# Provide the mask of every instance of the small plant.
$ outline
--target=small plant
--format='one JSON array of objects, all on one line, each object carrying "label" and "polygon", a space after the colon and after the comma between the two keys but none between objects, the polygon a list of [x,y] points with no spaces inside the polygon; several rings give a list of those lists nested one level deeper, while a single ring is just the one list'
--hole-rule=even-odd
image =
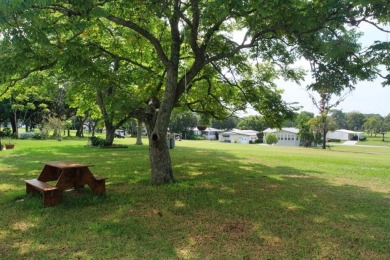
[{"label": "small plant", "polygon": [[270,145],[275,144],[278,142],[278,139],[275,134],[270,133],[270,135],[269,133],[266,137],[266,143]]},{"label": "small plant", "polygon": [[3,133],[4,137],[10,137],[12,132],[10,128],[6,127],[3,128]]}]

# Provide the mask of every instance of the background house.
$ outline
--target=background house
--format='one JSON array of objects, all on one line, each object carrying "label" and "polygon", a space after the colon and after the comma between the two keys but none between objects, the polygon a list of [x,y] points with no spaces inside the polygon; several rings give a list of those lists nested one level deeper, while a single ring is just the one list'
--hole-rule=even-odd
[{"label": "background house", "polygon": [[278,141],[275,145],[284,146],[299,146],[300,142],[298,135],[299,131],[299,129],[295,128],[291,128],[273,129],[269,128],[263,131],[264,135],[263,142],[266,143],[266,136],[269,134],[275,134],[278,139]]},{"label": "background house", "polygon": [[221,132],[223,132],[223,130],[208,127],[204,130],[199,130],[198,128],[194,128],[192,129],[195,135],[202,136],[206,138],[204,139],[211,140],[218,140],[218,137]]},{"label": "background house", "polygon": [[338,129],[340,130],[330,131],[328,132],[326,136],[327,139],[338,139],[342,141],[354,140],[355,137],[355,140],[359,140],[363,137],[364,133],[365,132],[359,132],[343,129]]},{"label": "background house", "polygon": [[258,131],[250,130],[245,130],[233,129],[233,130],[220,133],[219,136],[219,141],[223,142],[238,143],[245,144],[249,144],[250,141],[254,141],[258,139],[257,134],[259,133]]}]

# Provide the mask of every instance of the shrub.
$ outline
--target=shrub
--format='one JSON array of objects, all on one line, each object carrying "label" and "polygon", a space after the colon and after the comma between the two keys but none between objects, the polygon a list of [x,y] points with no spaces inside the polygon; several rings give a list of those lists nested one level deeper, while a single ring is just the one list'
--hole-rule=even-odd
[{"label": "shrub", "polygon": [[272,134],[268,134],[266,137],[266,143],[270,145],[272,144],[276,144],[278,141],[278,137],[277,139],[276,135],[271,133]]},{"label": "shrub", "polygon": [[46,139],[47,137],[45,133],[41,132],[27,132],[23,133],[20,133],[18,137],[20,139],[32,139],[39,140]]},{"label": "shrub", "polygon": [[339,139],[329,139],[326,141],[330,142],[333,142],[338,143],[342,140]]},{"label": "shrub", "polygon": [[4,127],[2,133],[2,137],[6,137],[11,136],[11,134],[12,132],[10,128],[6,127]]},{"label": "shrub", "polygon": [[103,147],[107,145],[105,139],[98,137],[94,136],[96,137],[90,137],[91,143],[92,146]]},{"label": "shrub", "polygon": [[46,139],[48,138],[48,134],[45,132],[36,132],[33,137],[33,139],[40,140]]},{"label": "shrub", "polygon": [[26,132],[24,133],[20,133],[19,135],[19,139],[33,139],[36,133],[34,132]]}]

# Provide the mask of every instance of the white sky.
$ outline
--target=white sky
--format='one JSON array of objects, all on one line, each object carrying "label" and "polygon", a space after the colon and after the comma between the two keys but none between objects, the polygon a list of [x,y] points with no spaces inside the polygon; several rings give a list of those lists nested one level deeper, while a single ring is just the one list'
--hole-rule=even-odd
[{"label": "white sky", "polygon": [[[351,93],[347,97],[340,105],[335,108],[341,110],[345,113],[355,111],[367,114],[371,113],[378,114],[385,116],[390,113],[390,86],[384,87],[381,84],[382,80],[379,78],[371,82],[360,82],[356,85],[356,89]],[[300,86],[292,82],[282,82],[284,81],[277,82],[278,88],[284,89],[283,99],[287,102],[299,102],[299,106],[303,106],[302,110],[312,112],[318,115],[318,110],[313,104],[305,88],[310,81],[310,75],[305,82],[302,82]],[[390,35],[380,31],[370,25],[366,24],[361,26],[361,29],[364,34],[362,37],[363,46],[366,46],[376,40],[383,41],[390,41]]]}]

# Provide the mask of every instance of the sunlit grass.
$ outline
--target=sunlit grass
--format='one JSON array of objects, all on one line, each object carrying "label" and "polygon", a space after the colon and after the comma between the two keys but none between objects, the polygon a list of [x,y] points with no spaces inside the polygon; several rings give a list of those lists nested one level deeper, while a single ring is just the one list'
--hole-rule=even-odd
[{"label": "sunlit grass", "polygon": [[[84,147],[88,140],[71,138],[60,142],[52,140],[42,141],[15,140],[15,150],[0,151],[0,258],[7,259],[33,258],[128,259],[146,258],[159,259],[244,259],[284,258],[303,259],[333,258],[342,259],[390,259],[390,148],[334,146],[329,150],[271,146],[230,144],[213,141],[178,141],[171,153],[177,183],[157,187],[150,185],[150,174],[147,145],[135,146],[135,138],[115,139],[117,144],[127,144],[129,148],[101,149]],[[36,178],[43,166],[41,161],[66,160],[93,163],[92,172],[108,177],[106,196],[96,196],[87,188],[79,192],[64,193],[60,204],[51,208],[43,208],[40,197],[26,196],[24,179]]]}]

